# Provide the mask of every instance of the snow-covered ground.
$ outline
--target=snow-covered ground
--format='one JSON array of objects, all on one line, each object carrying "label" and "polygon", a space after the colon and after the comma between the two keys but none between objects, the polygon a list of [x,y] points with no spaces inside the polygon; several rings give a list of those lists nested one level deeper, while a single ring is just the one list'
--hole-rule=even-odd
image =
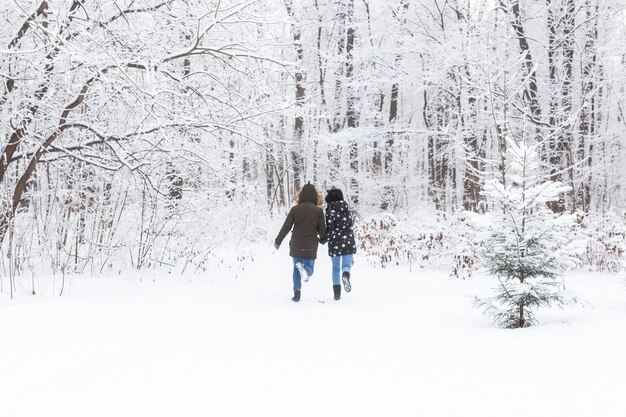
[{"label": "snow-covered ground", "polygon": [[621,276],[580,272],[567,275],[568,288],[589,305],[538,312],[539,326],[521,330],[497,329],[471,305],[475,295],[489,295],[493,280],[479,276],[467,281],[451,281],[444,272],[371,269],[359,257],[353,271],[353,291],[336,303],[332,298],[329,260],[321,250],[314,277],[304,287],[300,304],[291,303],[291,270],[286,245],[275,255],[269,249],[256,255],[256,263],[242,270],[214,271],[193,279],[172,274],[107,277],[72,277],[67,296],[19,296],[13,301],[0,294],[0,417],[310,416],[601,417],[626,416],[626,285]]}]

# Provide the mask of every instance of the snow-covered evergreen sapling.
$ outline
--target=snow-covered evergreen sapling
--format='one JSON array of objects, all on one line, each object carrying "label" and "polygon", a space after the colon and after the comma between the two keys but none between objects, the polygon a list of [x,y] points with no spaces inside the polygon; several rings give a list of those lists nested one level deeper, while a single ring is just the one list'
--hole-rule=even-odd
[{"label": "snow-covered evergreen sapling", "polygon": [[500,284],[496,296],[488,299],[480,299],[476,302],[498,325],[509,328],[521,328],[530,326],[536,322],[533,311],[537,308],[555,305],[562,306],[567,299],[558,278],[564,267],[572,263],[575,254],[568,249],[567,232],[573,221],[571,216],[554,214],[546,204],[559,198],[569,188],[541,176],[536,146],[530,146],[508,140],[506,176],[487,182],[484,192],[495,205],[493,212],[489,214],[489,225],[485,242],[484,260],[490,274],[498,279]]}]

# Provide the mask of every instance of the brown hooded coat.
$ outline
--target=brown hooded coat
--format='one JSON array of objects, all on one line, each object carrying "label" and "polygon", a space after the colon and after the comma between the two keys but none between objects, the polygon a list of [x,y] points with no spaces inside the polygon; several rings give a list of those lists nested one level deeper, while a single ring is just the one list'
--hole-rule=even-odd
[{"label": "brown hooded coat", "polygon": [[300,192],[298,204],[291,209],[275,241],[276,245],[280,245],[288,233],[293,229],[290,244],[290,256],[297,258],[316,259],[318,244],[318,234],[320,240],[325,241],[326,237],[326,228],[323,210],[317,206],[317,193],[315,187],[310,184],[306,184]]}]

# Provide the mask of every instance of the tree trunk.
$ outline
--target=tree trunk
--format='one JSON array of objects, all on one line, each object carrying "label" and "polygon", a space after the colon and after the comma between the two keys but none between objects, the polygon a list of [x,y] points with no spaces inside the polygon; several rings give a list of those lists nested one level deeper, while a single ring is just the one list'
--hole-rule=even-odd
[{"label": "tree trunk", "polygon": [[[346,124],[347,128],[356,128],[358,124],[358,116],[356,110],[356,96],[354,88],[353,74],[354,70],[353,56],[353,52],[355,40],[354,17],[354,0],[347,0],[346,21],[347,26],[346,31],[346,62],[345,66],[347,99]],[[357,139],[353,137],[350,141],[349,146],[349,156],[351,173],[350,188],[350,197],[351,201],[354,205],[358,205],[359,201],[359,184],[358,177],[359,173],[358,144]]]},{"label": "tree trunk", "polygon": [[580,194],[581,208],[585,213],[589,212],[591,204],[592,160],[594,145],[596,110],[595,91],[595,76],[594,71],[596,67],[597,57],[597,43],[598,35],[597,20],[598,6],[592,6],[590,0],[587,0],[585,4],[586,10],[586,19],[591,26],[586,34],[586,39],[583,51],[582,64],[583,64],[582,75],[582,95],[583,99],[580,120],[579,130],[580,134],[579,154],[578,159],[585,162],[583,166],[584,167],[579,194]]},{"label": "tree trunk", "polygon": [[293,144],[291,153],[293,164],[293,184],[294,190],[298,190],[302,187],[304,180],[305,163],[303,142],[304,138],[304,120],[303,109],[305,101],[305,89],[304,84],[305,80],[304,69],[304,51],[301,39],[301,32],[296,23],[295,13],[292,0],[284,0],[287,11],[291,19],[291,24],[293,35],[293,41],[296,54],[296,62],[297,68],[294,75],[296,84],[295,97],[295,108],[296,114],[294,122]]}]

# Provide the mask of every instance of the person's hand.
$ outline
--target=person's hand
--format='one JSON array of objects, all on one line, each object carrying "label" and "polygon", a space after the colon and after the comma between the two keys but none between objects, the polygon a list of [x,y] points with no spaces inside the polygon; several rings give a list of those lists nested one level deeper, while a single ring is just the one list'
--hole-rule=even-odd
[{"label": "person's hand", "polygon": [[276,250],[278,250],[280,246],[278,243],[274,242],[273,245]]}]

